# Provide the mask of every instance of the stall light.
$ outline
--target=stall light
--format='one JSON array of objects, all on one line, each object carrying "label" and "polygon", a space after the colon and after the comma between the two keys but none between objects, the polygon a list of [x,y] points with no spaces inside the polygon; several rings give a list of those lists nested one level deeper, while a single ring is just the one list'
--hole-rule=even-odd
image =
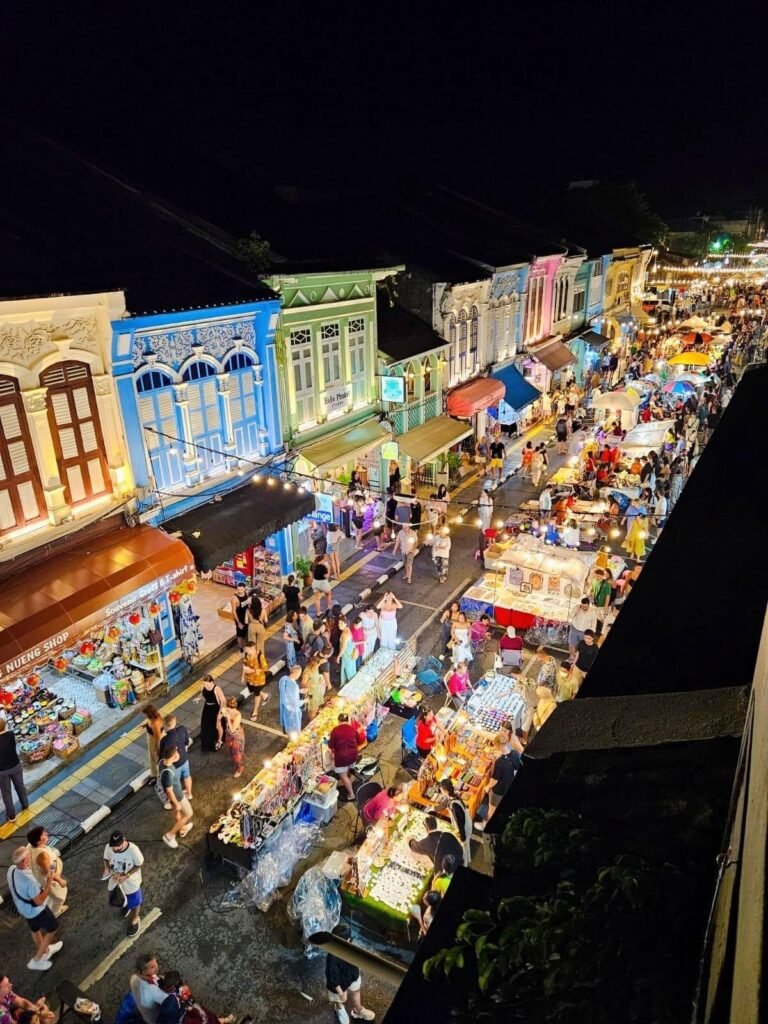
[{"label": "stall light", "polygon": [[289,739],[291,742],[295,742],[298,738],[298,733],[295,731],[291,731],[289,734]]},{"label": "stall light", "polygon": [[284,488],[287,492],[288,491],[292,490],[292,485],[290,481],[286,481],[284,484]]},{"label": "stall light", "polygon": [[175,445],[171,445],[169,449],[169,453],[173,455],[177,454],[178,453],[178,449]]},{"label": "stall light", "polygon": [[306,488],[302,485],[298,487],[298,494],[302,494],[306,493]]},{"label": "stall light", "polygon": [[647,535],[648,534],[644,531],[640,531],[639,534],[639,538],[642,539],[646,539]]},{"label": "stall light", "polygon": [[234,802],[238,802],[240,801],[242,797],[242,793],[241,792],[237,792],[233,794],[233,800]]},{"label": "stall light", "polygon": [[261,482],[261,476],[257,473],[256,472],[252,478],[252,481],[257,484]]},{"label": "stall light", "polygon": [[433,535],[430,531],[426,536],[426,542],[431,544],[434,538]]},{"label": "stall light", "polygon": [[571,467],[575,467],[578,463],[578,456],[572,456],[568,461],[568,465]]},{"label": "stall light", "polygon": [[588,536],[594,536],[596,533],[596,529],[593,527],[589,527],[586,532]]},{"label": "stall light", "polygon": [[373,522],[373,526],[374,528],[378,528],[382,525],[378,519],[374,519]]},{"label": "stall light", "polygon": [[443,536],[448,536],[450,532],[448,526],[444,526],[441,528],[441,532]]},{"label": "stall light", "polygon": [[271,759],[266,759],[264,762],[264,767],[268,769],[272,767],[272,763]]},{"label": "stall light", "polygon": [[478,527],[482,526],[482,519],[478,517],[475,522],[475,525]]},{"label": "stall light", "polygon": [[457,515],[455,521],[456,523],[461,524],[463,523],[463,515]]},{"label": "stall light", "polygon": [[267,478],[267,482],[269,486],[274,486],[275,482],[274,478],[270,476],[270,477]]},{"label": "stall light", "polygon": [[201,536],[201,532],[200,530],[196,530],[192,532],[192,536],[196,539],[197,539]]},{"label": "stall light", "polygon": [[504,526],[504,522],[503,519],[497,519],[496,524],[496,528],[500,529]]}]

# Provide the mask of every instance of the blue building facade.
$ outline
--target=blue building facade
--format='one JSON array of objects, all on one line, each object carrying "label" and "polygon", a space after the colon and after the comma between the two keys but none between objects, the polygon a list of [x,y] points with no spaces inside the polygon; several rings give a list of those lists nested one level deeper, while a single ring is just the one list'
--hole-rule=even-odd
[{"label": "blue building facade", "polygon": [[[602,319],[606,282],[611,258],[611,254],[589,258],[584,261],[577,276],[578,289],[584,288],[585,300],[583,325],[583,333],[588,334],[591,330],[601,335]],[[576,380],[579,384],[583,383],[585,375],[590,371],[599,358],[599,351],[596,345],[581,337],[577,337],[570,342],[570,347],[578,361],[573,367]]]}]

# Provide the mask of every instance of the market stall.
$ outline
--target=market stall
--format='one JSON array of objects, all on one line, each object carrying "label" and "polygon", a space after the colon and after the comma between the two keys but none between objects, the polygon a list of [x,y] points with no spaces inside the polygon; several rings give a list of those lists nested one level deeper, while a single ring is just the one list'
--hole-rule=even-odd
[{"label": "market stall", "polygon": [[425,814],[415,807],[404,805],[392,819],[383,819],[367,832],[365,840],[354,858],[352,871],[342,886],[342,897],[347,910],[364,912],[386,931],[400,933],[407,932],[412,921],[410,908],[418,903],[428,890],[433,872],[433,864],[430,858],[413,852],[408,845],[411,839],[420,840],[426,835]]},{"label": "market stall", "polygon": [[210,827],[208,837],[209,853],[249,869],[261,850],[270,845],[283,829],[290,826],[304,799],[313,795],[322,783],[322,776],[330,766],[327,748],[327,739],[343,711],[362,731],[381,714],[381,707],[394,689],[399,674],[406,666],[410,653],[379,649],[337,694],[323,705],[315,718],[297,734],[290,735],[288,744],[244,786],[231,805]]},{"label": "market stall", "polygon": [[116,531],[90,542],[86,551],[76,547],[55,556],[5,585],[0,616],[0,707],[16,735],[22,760],[37,767],[28,777],[32,782],[51,773],[43,763],[53,755],[69,761],[80,752],[80,735],[89,728],[89,742],[120,722],[125,709],[153,696],[166,685],[169,669],[182,654],[191,654],[185,622],[192,615],[191,597],[195,589],[194,568],[185,545],[150,526]]}]

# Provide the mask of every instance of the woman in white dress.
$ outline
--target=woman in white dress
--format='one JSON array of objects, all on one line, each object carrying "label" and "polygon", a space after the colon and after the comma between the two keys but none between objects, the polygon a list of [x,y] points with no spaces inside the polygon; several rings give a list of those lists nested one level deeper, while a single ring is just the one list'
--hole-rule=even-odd
[{"label": "woman in white dress", "polygon": [[377,641],[379,638],[379,618],[373,606],[367,605],[361,613],[361,618],[365,636],[363,657],[365,662],[374,653]]},{"label": "woman in white dress", "polygon": [[387,592],[375,607],[379,610],[379,633],[382,649],[398,650],[397,634],[398,633],[397,612],[404,607],[392,592]]},{"label": "woman in white dress", "polygon": [[453,624],[451,633],[452,643],[451,655],[453,664],[456,665],[460,662],[466,662],[468,665],[473,659],[473,654],[470,639],[470,626],[465,613],[460,612]]}]

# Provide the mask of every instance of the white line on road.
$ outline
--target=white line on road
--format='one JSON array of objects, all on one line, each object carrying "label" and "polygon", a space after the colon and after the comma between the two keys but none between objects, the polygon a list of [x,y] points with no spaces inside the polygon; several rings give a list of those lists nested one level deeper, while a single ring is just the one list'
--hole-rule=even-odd
[{"label": "white line on road", "polygon": [[162,914],[161,908],[155,907],[145,916],[141,919],[138,933],[134,936],[123,938],[108,955],[78,986],[85,992],[94,984],[103,978],[111,967],[127,952],[144,933]]},{"label": "white line on road", "polygon": [[244,717],[241,719],[242,724],[280,737],[286,739],[285,734],[281,731]]},{"label": "white line on road", "polygon": [[410,601],[400,599],[402,604],[408,606],[412,606],[429,610],[434,612],[438,610],[435,606],[431,606]]}]

